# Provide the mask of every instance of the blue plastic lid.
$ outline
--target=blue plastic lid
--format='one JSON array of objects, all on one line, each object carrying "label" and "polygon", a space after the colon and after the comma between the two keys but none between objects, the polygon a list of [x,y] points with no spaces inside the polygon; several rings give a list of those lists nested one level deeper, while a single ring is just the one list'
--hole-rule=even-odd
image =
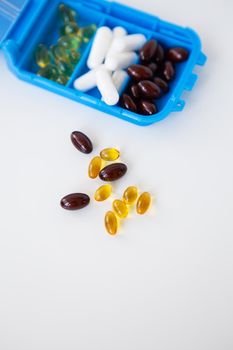
[{"label": "blue plastic lid", "polygon": [[28,0],[0,0],[0,44],[6,39],[11,30],[19,17],[23,11],[28,2]]}]

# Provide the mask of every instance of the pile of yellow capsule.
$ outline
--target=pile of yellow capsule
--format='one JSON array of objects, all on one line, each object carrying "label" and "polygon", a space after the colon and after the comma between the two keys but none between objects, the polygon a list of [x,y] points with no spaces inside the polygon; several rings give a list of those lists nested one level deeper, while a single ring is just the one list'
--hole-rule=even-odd
[{"label": "pile of yellow capsule", "polygon": [[[150,207],[152,198],[149,192],[145,192],[140,195],[139,194],[138,188],[134,186],[130,186],[125,190],[121,199],[117,199],[113,201],[112,206],[112,210],[107,212],[105,216],[105,225],[107,232],[111,235],[116,235],[119,229],[120,224],[120,220],[126,219],[129,213],[129,209],[136,204],[136,210],[138,214],[142,215],[146,213]],[[103,162],[113,162],[117,160],[120,156],[120,152],[116,149],[112,148],[107,148],[100,152],[100,156],[97,156],[92,159],[90,163],[88,173],[90,178],[94,179],[98,177],[103,166]],[[99,202],[103,202],[109,198],[113,192],[113,187],[109,183],[98,188],[94,196],[95,200]]]},{"label": "pile of yellow capsule", "polygon": [[81,52],[93,36],[97,28],[95,24],[91,24],[87,26],[80,28],[77,21],[77,12],[71,8],[63,4],[59,4],[59,14],[62,20],[62,26],[59,34],[60,36],[56,44],[49,47],[43,44],[39,44],[35,52],[35,59],[37,64],[40,68],[36,75],[46,78],[62,85],[66,85],[81,57]]}]

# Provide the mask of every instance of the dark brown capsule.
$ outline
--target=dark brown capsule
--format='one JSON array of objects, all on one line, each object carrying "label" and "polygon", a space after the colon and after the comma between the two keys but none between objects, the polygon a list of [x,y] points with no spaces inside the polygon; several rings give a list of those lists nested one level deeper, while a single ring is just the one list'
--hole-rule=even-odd
[{"label": "dark brown capsule", "polygon": [[170,61],[175,63],[179,63],[183,62],[187,60],[189,55],[188,51],[186,49],[179,47],[174,47],[176,48],[172,48],[168,51],[167,56]]},{"label": "dark brown capsule", "polygon": [[127,171],[127,167],[125,164],[121,163],[115,163],[107,166],[101,170],[99,175],[100,179],[106,182],[110,182],[115,181],[119,179],[125,175]]},{"label": "dark brown capsule", "polygon": [[154,56],[156,52],[157,46],[158,44],[156,40],[150,40],[144,45],[140,51],[140,57],[142,62],[150,62]]},{"label": "dark brown capsule", "polygon": [[153,73],[150,68],[146,67],[147,66],[137,64],[133,64],[127,69],[128,73],[132,78],[134,81],[138,81],[145,80],[153,78]]},{"label": "dark brown capsule", "polygon": [[121,102],[122,107],[126,109],[135,113],[137,112],[137,107],[135,103],[132,98],[128,95],[127,94],[123,94]]},{"label": "dark brown capsule", "polygon": [[151,115],[156,114],[158,110],[156,105],[155,104],[155,103],[145,100],[141,100],[139,103],[139,107],[142,114],[147,115]]},{"label": "dark brown capsule", "polygon": [[173,65],[171,61],[167,61],[164,63],[163,74],[164,76],[167,81],[170,81],[174,79],[175,75],[175,70]]},{"label": "dark brown capsule", "polygon": [[147,66],[153,73],[153,74],[157,73],[157,72],[159,69],[159,67],[157,63],[153,63],[153,62],[147,65]]},{"label": "dark brown capsule", "polygon": [[81,209],[87,206],[90,202],[90,198],[88,195],[81,193],[76,193],[65,196],[60,203],[62,208],[68,210],[72,211]]},{"label": "dark brown capsule", "polygon": [[88,137],[84,134],[83,133],[78,131],[73,131],[71,135],[71,140],[76,149],[83,153],[88,154],[92,152],[93,151],[93,147],[92,143]]},{"label": "dark brown capsule", "polygon": [[155,62],[160,63],[164,61],[165,56],[165,52],[163,47],[159,44],[158,44],[156,52],[154,58]]},{"label": "dark brown capsule", "polygon": [[140,91],[137,85],[135,84],[133,84],[130,89],[131,95],[134,97],[132,98],[139,99],[140,97]]},{"label": "dark brown capsule", "polygon": [[154,78],[154,83],[159,86],[161,90],[165,93],[167,93],[169,91],[169,87],[167,82],[161,78],[157,77]]},{"label": "dark brown capsule", "polygon": [[138,85],[140,91],[144,98],[145,97],[147,99],[156,99],[160,97],[161,95],[161,90],[159,86],[152,82],[147,80],[143,80],[145,81],[141,81]]}]

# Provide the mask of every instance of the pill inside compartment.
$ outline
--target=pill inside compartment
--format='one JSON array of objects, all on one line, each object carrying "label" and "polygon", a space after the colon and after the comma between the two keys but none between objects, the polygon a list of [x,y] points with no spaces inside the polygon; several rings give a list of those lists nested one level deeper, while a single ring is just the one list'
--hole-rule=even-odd
[{"label": "pill inside compartment", "polygon": [[[87,62],[94,36],[87,45],[82,46],[80,50],[81,57],[79,62],[74,68],[73,72],[70,78],[64,86],[52,81],[36,75],[39,68],[36,64],[35,59],[35,51],[38,45],[42,43],[49,47],[57,42],[59,38],[59,31],[62,25],[58,9],[60,1],[48,2],[31,30],[30,35],[26,37],[20,49],[20,58],[17,64],[20,72],[28,73],[28,75],[19,73],[23,79],[27,80],[47,89],[58,93],[64,96],[114,115],[126,120],[142,125],[146,125],[160,119],[160,114],[162,119],[166,113],[166,109],[171,103],[174,91],[178,91],[178,84],[185,72],[186,65],[189,60],[175,65],[176,71],[175,79],[169,83],[170,90],[156,101],[158,109],[156,116],[145,116],[131,112],[122,108],[119,104],[115,106],[107,106],[102,100],[97,87],[84,93],[74,89],[74,83],[75,79],[88,72]],[[137,21],[138,25],[130,22],[134,22],[134,17],[122,17],[121,13],[108,11],[111,14],[107,14],[98,7],[93,7],[87,8],[87,4],[76,1],[64,1],[63,3],[73,9],[77,12],[78,25],[82,27],[94,24],[98,27],[106,26],[112,29],[120,26],[125,28],[128,34],[144,34],[148,40],[154,39],[161,43],[165,50],[174,47],[182,47],[189,51],[191,57],[193,42],[183,35],[173,35],[174,33],[161,29],[166,28],[166,23],[162,21],[157,26],[151,23],[147,23],[142,21]]]},{"label": "pill inside compartment", "polygon": [[[103,14],[93,9],[89,9],[87,10],[84,4],[74,1],[55,1],[51,2],[48,2],[48,5],[44,7],[39,20],[32,29],[31,35],[26,39],[22,48],[22,52],[19,64],[20,70],[31,73],[31,80],[35,80],[38,85],[44,86],[47,88],[51,83],[52,89],[64,89],[64,95],[72,97],[68,91],[71,79],[72,79],[78,66],[84,61],[86,61],[87,55],[96,31],[101,24],[103,18]],[[51,52],[51,47],[56,46],[60,46],[60,40],[63,35],[63,37],[67,34],[62,34],[62,30],[64,30],[64,21],[62,17],[62,11],[58,8],[62,5],[76,12],[75,21],[70,24],[74,26],[77,22],[77,27],[81,29],[79,35],[82,39],[82,30],[90,26],[91,30],[89,40],[82,40],[72,52],[74,55],[74,62],[68,60],[71,69],[68,72],[67,81],[60,83],[51,79],[41,76],[37,76],[40,69],[36,61],[36,52],[41,44],[44,46]],[[53,54],[52,52],[51,65],[57,67]]]}]

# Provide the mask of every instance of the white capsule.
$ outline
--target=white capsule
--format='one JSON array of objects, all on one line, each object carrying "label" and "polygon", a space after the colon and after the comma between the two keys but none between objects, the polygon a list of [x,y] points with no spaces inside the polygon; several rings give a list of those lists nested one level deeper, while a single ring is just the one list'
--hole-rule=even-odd
[{"label": "white capsule", "polygon": [[120,96],[124,89],[127,82],[129,78],[129,77],[126,71],[122,70],[117,70],[113,73],[112,78],[113,82]]},{"label": "white capsule", "polygon": [[107,53],[111,45],[113,37],[113,33],[111,29],[107,27],[101,27],[97,30],[87,62],[87,66],[91,69],[95,68],[102,64],[104,61]]},{"label": "white capsule", "polygon": [[138,57],[136,53],[134,52],[125,52],[117,54],[113,55],[107,57],[105,63],[106,68],[113,71],[121,69],[125,69],[129,67],[131,65],[137,62]]},{"label": "white capsule", "polygon": [[142,34],[134,34],[126,36],[117,38],[116,38],[114,43],[115,49],[116,51],[120,52],[137,51],[142,48],[145,43],[147,42],[147,38]]},{"label": "white capsule", "polygon": [[127,35],[128,34],[125,28],[121,27],[122,26],[118,26],[113,29],[113,34],[114,38],[118,37],[122,37]]},{"label": "white capsule", "polygon": [[119,99],[119,94],[113,82],[113,80],[111,74],[106,68],[102,67],[96,70],[96,78],[97,86],[102,96],[102,98],[105,102],[106,104],[111,105],[115,105],[118,103]]},{"label": "white capsule", "polygon": [[80,91],[85,92],[94,88],[95,86],[96,88],[96,70],[94,69],[87,72],[87,73],[81,76],[74,81],[74,88]]}]

